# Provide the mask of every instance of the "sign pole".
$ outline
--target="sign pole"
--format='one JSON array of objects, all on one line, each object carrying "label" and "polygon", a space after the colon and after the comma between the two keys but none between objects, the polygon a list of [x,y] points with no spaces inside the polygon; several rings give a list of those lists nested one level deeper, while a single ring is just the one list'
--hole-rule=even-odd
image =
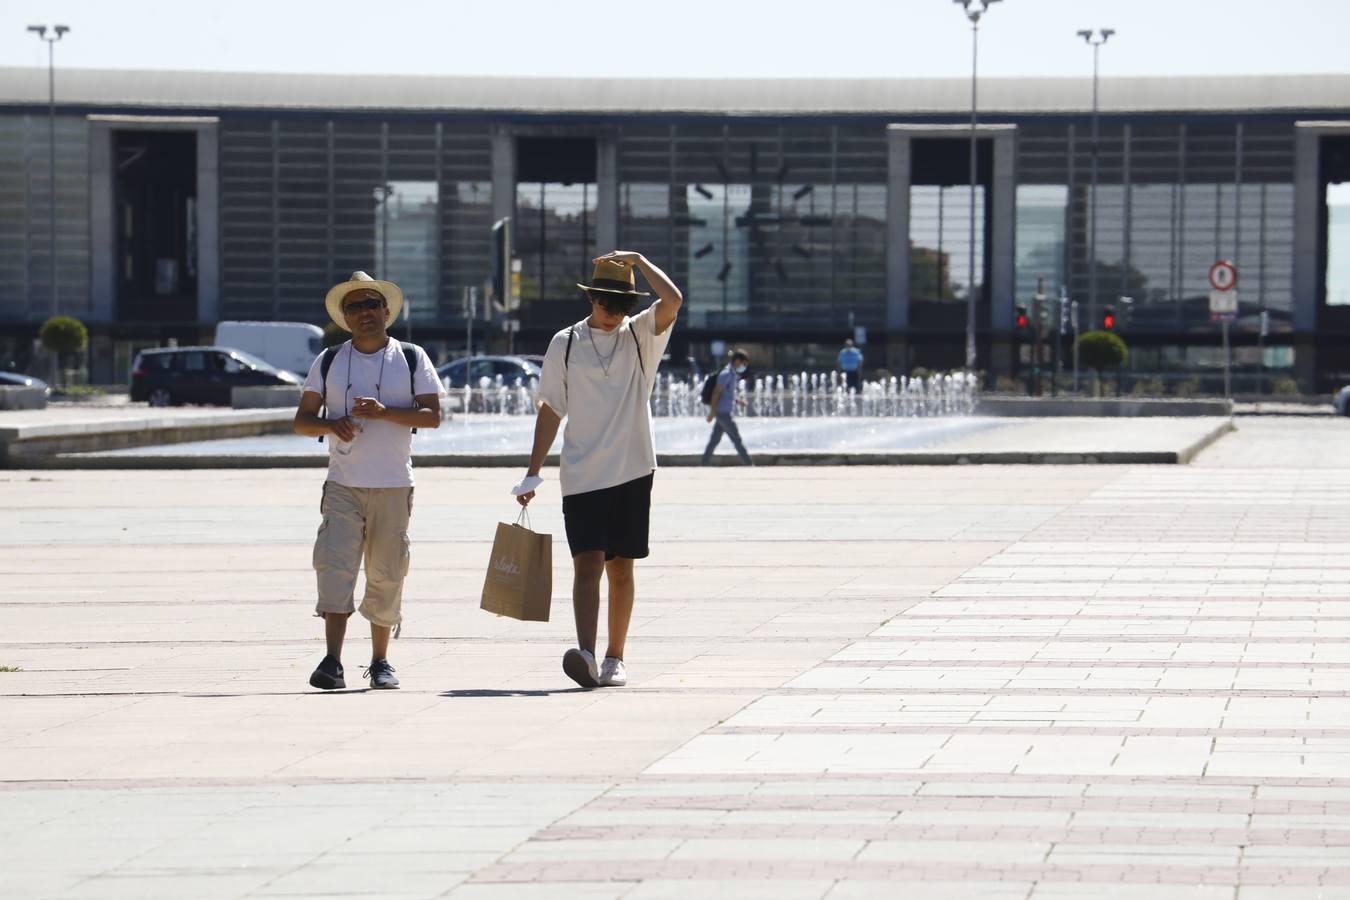
[{"label": "sign pole", "polygon": [[1231,379],[1230,366],[1231,358],[1229,342],[1229,316],[1224,316],[1222,322],[1222,333],[1224,368],[1224,393],[1225,399],[1231,400]]},{"label": "sign pole", "polygon": [[476,289],[472,286],[465,286],[464,308],[466,331],[466,356],[473,356],[473,321],[476,314]]},{"label": "sign pole", "polygon": [[1078,302],[1075,300],[1070,303],[1073,340],[1073,385],[1075,394],[1079,393],[1079,329]]}]

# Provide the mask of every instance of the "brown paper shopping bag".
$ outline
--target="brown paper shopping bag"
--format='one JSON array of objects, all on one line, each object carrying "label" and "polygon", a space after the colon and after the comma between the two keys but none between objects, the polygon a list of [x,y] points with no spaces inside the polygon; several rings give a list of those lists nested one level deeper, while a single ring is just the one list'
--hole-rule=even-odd
[{"label": "brown paper shopping bag", "polygon": [[485,579],[480,606],[484,610],[524,621],[548,621],[551,601],[552,575],[551,535],[535,533],[520,523],[527,520],[524,510],[515,524],[499,522]]}]

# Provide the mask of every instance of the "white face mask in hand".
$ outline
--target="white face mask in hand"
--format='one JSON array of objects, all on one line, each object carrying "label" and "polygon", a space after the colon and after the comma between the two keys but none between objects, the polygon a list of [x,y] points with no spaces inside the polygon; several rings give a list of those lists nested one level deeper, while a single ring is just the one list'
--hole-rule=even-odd
[{"label": "white face mask in hand", "polygon": [[542,485],[543,479],[539,476],[533,476],[527,475],[511,489],[511,493],[515,496],[521,496],[529,493],[535,490]]}]

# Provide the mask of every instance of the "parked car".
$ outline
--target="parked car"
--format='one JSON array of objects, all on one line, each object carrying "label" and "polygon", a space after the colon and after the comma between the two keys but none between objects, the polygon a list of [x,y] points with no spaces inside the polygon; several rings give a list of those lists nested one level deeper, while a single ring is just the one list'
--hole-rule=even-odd
[{"label": "parked car", "polygon": [[307,374],[315,359],[322,350],[323,331],[315,325],[297,322],[225,321],[217,325],[214,345],[240,350],[267,362],[273,367],[303,376]]},{"label": "parked car", "polygon": [[1350,416],[1350,385],[1339,390],[1333,397],[1333,404],[1338,415]]},{"label": "parked car", "polygon": [[134,402],[147,401],[152,407],[184,404],[231,405],[231,389],[237,386],[300,385],[303,381],[294,374],[279,369],[248,353],[229,347],[207,346],[154,349],[140,352],[133,363],[130,384],[130,399]]},{"label": "parked car", "polygon": [[50,392],[49,385],[41,379],[31,376],[13,372],[0,372],[0,386],[32,387],[41,388]]},{"label": "parked car", "polygon": [[449,388],[477,387],[484,376],[494,383],[497,376],[501,376],[504,385],[512,386],[519,382],[526,385],[531,378],[540,378],[541,366],[520,356],[476,356],[462,358],[443,365],[436,370]]}]

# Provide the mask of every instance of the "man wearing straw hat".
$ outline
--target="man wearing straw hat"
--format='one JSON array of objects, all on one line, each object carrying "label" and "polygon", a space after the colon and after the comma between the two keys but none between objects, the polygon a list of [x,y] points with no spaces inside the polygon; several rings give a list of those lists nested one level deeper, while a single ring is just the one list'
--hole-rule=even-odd
[{"label": "man wearing straw hat", "polygon": [[390,636],[401,623],[402,588],[409,564],[408,526],[412,504],[411,434],[414,429],[439,427],[441,385],[430,359],[420,347],[401,343],[388,335],[387,326],[398,318],[404,299],[399,287],[359,271],[329,291],[324,303],[332,320],[353,336],[340,347],[326,349],[315,361],[306,379],[294,424],[296,433],[328,440],[330,459],[321,502],[322,519],[312,556],[318,585],[317,616],[324,617],[327,653],[309,679],[312,686],[328,690],[346,687],[340,658],[348,619],[357,608],[354,599],[355,581],[364,557],[366,585],[359,611],[371,624],[372,660],[365,674],[373,688],[397,688],[399,681],[387,659]]},{"label": "man wearing straw hat", "polygon": [[[538,409],[533,446],[527,475],[513,490],[522,506],[528,505],[543,480],[538,476],[561,423],[566,418],[559,477],[569,549],[574,561],[573,603],[578,645],[563,656],[563,672],[583,687],[620,686],[628,681],[623,656],[635,598],[634,560],[648,557],[649,512],[656,459],[649,398],[683,298],[667,275],[638,252],[616,251],[594,259],[594,273],[590,285],[578,284],[590,299],[590,316],[554,335],[545,354],[537,402]],[[608,579],[608,644],[601,665],[595,659],[602,575]],[[639,298],[651,295],[636,290],[635,273],[638,269],[659,298],[637,315],[629,316]]]}]

